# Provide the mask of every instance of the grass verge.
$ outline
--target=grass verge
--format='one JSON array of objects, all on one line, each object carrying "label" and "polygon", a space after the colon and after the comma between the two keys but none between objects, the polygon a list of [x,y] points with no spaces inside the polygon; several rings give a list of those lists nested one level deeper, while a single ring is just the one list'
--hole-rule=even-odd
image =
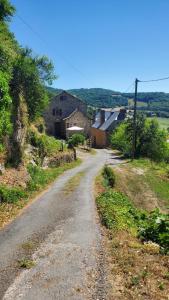
[{"label": "grass verge", "polygon": [[140,207],[150,211],[157,208],[164,212],[168,212],[169,206],[169,168],[167,164],[160,164],[154,163],[149,160],[145,159],[140,159],[132,162],[128,162],[127,164],[121,165],[115,168],[116,182],[116,189],[121,192],[125,193],[133,202],[138,208]]},{"label": "grass verge", "polygon": [[28,184],[26,189],[18,188],[11,188],[4,186],[0,186],[0,196],[2,200],[0,204],[0,227],[2,227],[17,216],[24,206],[26,206],[36,195],[50,184],[60,175],[65,171],[80,165],[81,161],[80,159],[56,168],[49,168],[45,170],[39,167],[33,166],[28,166],[28,170],[31,178]]},{"label": "grass verge", "polygon": [[135,166],[144,170],[144,177],[150,188],[155,194],[160,203],[161,200],[167,209],[169,209],[169,168],[167,164],[162,163],[160,164],[151,162],[151,161],[144,159],[139,159],[141,160],[137,160],[132,163],[131,162],[131,166]]},{"label": "grass verge", "polygon": [[[105,187],[105,178],[103,178],[104,172],[96,178],[96,201],[102,224],[105,226],[108,239],[107,240],[108,262],[109,276],[108,276],[111,287],[109,295],[109,299],[127,299],[146,299],[155,300],[168,299],[169,290],[169,286],[168,282],[169,278],[168,273],[168,255],[163,253],[163,250],[169,246],[169,224],[167,218],[163,224],[163,219],[164,215],[160,214],[157,210],[153,213],[151,213],[138,209],[126,195],[116,190],[116,182],[113,189],[109,186]],[[163,244],[159,245],[161,234],[164,234],[163,239],[165,246]]]}]

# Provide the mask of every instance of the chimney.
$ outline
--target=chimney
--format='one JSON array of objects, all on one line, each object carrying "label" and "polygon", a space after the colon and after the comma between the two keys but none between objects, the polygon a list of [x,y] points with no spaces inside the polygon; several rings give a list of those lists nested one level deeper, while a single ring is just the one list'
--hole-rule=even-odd
[{"label": "chimney", "polygon": [[126,115],[126,109],[120,109],[120,114],[119,112],[118,120],[122,121],[123,120],[125,119]]},{"label": "chimney", "polygon": [[105,121],[105,110],[101,109],[100,112],[100,118],[101,126]]}]

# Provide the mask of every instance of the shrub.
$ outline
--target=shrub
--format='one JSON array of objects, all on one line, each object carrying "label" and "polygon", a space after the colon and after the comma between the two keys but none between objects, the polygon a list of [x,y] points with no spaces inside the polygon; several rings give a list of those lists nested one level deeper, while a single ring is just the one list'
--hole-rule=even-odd
[{"label": "shrub", "polygon": [[100,195],[96,200],[99,212],[101,216],[102,223],[109,229],[124,230],[129,230],[140,238],[144,242],[152,242],[160,245],[161,249],[164,253],[169,253],[169,215],[160,213],[158,209],[150,213],[145,212],[135,208],[128,198],[123,193],[115,192],[110,189]]},{"label": "shrub", "polygon": [[110,140],[112,147],[118,150],[122,151],[123,155],[129,157],[131,155],[132,147],[131,141],[128,138],[126,134],[126,128],[127,126],[125,121],[124,123],[120,124],[113,133],[110,138]]},{"label": "shrub", "polygon": [[41,160],[46,156],[51,156],[57,152],[61,150],[62,146],[61,142],[53,137],[48,136],[45,134],[41,134],[37,132],[39,131],[34,130],[30,130],[28,136],[28,142],[33,146],[38,148],[38,153]]},{"label": "shrub", "polygon": [[51,170],[44,170],[41,168],[37,166],[34,166],[30,164],[29,166],[28,164],[28,171],[31,177],[31,179],[28,184],[27,187],[28,191],[32,192],[33,191],[39,190],[42,187],[49,183],[51,179],[53,174]]},{"label": "shrub", "polygon": [[156,209],[156,210],[152,212],[147,216],[145,220],[141,225],[139,229],[139,237],[144,241],[152,241],[159,244],[165,251],[169,252],[169,215],[163,214],[159,212],[159,209]]},{"label": "shrub", "polygon": [[29,192],[33,192],[39,190],[51,182],[55,179],[66,170],[70,169],[74,166],[79,165],[79,163],[82,161],[78,160],[75,162],[73,161],[72,163],[66,164],[62,166],[53,168],[43,169],[38,166],[34,166],[31,164],[29,164],[27,168],[31,178],[27,186],[27,191]]},{"label": "shrub", "polygon": [[102,222],[107,228],[112,229],[124,229],[128,230],[130,227],[130,229],[135,231],[137,230],[138,214],[137,210],[132,204],[126,196],[118,192],[115,192],[111,190],[108,190],[99,196],[96,201],[97,201],[98,208],[101,215],[101,218]]},{"label": "shrub", "polygon": [[12,188],[13,187],[0,186],[0,198],[2,202],[12,203],[16,203],[19,200],[25,198],[27,198],[27,193],[22,189],[18,187]]},{"label": "shrub", "polygon": [[[147,157],[155,161],[169,161],[169,147],[167,141],[167,131],[160,129],[159,125],[157,120],[153,119],[152,120],[146,119],[144,115],[138,113],[136,123],[136,142],[135,157]],[[122,152],[125,156],[132,157],[132,151],[133,129],[133,120],[129,119],[118,126],[111,136],[111,145]]]},{"label": "shrub", "polygon": [[5,148],[3,144],[1,142],[0,145],[0,153],[3,153],[5,150]]},{"label": "shrub", "polygon": [[103,169],[102,175],[103,175],[105,183],[107,186],[114,187],[115,183],[115,175],[111,167],[110,167],[106,165],[105,165]]},{"label": "shrub", "polygon": [[40,117],[36,119],[33,124],[35,127],[36,129],[37,127],[38,132],[41,133],[45,133],[45,123],[43,118],[41,117]]},{"label": "shrub", "polygon": [[85,141],[85,136],[82,134],[73,134],[68,140],[68,146],[71,147],[75,147],[79,145],[80,144],[82,144],[83,145]]}]

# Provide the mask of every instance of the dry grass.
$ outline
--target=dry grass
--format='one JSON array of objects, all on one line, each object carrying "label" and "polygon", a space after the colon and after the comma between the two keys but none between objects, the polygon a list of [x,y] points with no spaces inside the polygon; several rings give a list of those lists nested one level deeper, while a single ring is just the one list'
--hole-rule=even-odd
[{"label": "dry grass", "polygon": [[169,281],[167,277],[169,265],[168,258],[167,256],[152,252],[143,245],[137,238],[133,237],[127,232],[118,232],[113,234],[112,240],[109,240],[108,249],[109,247],[109,261],[110,271],[109,280],[111,284],[110,299],[117,299],[124,300],[122,299],[160,300],[164,299],[168,300],[169,290]]},{"label": "dry grass", "polygon": [[21,247],[24,251],[24,252],[28,254],[32,253],[32,251],[36,249],[38,244],[37,242],[33,241],[28,241],[24,243],[21,245]]},{"label": "dry grass", "polygon": [[1,203],[0,206],[0,228],[4,226],[9,223],[10,220],[13,220],[24,207],[27,203],[28,202],[24,200],[20,200],[16,203]]},{"label": "dry grass", "polygon": [[114,169],[114,170],[116,177],[116,183],[115,187],[118,191],[122,192],[127,195],[136,206],[136,207],[150,211],[154,210],[155,208],[159,208],[162,212],[166,212],[167,211],[167,207],[165,204],[164,200],[157,196],[154,190],[150,185],[147,179],[147,169],[143,168],[138,167],[138,168],[132,166],[132,164],[128,164],[124,165],[121,165]]},{"label": "dry grass", "polygon": [[27,199],[21,199],[14,203],[0,203],[0,228],[2,228],[3,227],[14,219],[20,214],[22,213],[23,209],[27,207],[29,205],[34,201],[36,201],[37,197],[38,197],[46,191],[51,185],[53,181],[65,171],[68,169],[70,169],[77,166],[81,163],[81,160],[79,158],[78,160],[71,163],[66,164],[60,167],[56,168],[54,168],[58,170],[57,174],[54,174],[51,178],[50,182],[41,187],[40,189],[31,193]]},{"label": "dry grass", "polygon": [[84,175],[86,173],[82,172],[79,172],[79,173],[72,177],[66,184],[63,191],[65,195],[66,194],[67,195],[73,192],[79,184],[81,179]]},{"label": "dry grass", "polygon": [[[143,244],[137,237],[132,235],[128,230],[109,230],[104,228],[103,232],[105,232],[105,243],[104,247],[107,255],[107,265],[108,275],[107,279],[110,287],[107,299],[112,300],[131,300],[129,299],[138,300],[169,300],[169,256],[160,254],[158,245],[151,243]],[[141,207],[141,201],[145,196],[145,192],[143,195],[139,195],[142,191],[141,186],[142,178],[138,184],[134,185],[134,178],[130,188],[128,185],[131,175],[128,171],[124,175],[124,169],[116,170],[116,175],[121,172],[116,184],[116,188],[122,186],[121,191],[124,191],[133,197],[133,202],[137,204],[137,206]],[[105,189],[102,184],[103,180],[101,174],[96,178],[95,189],[95,195],[97,196],[102,193]],[[145,208],[147,208],[146,200],[144,199]],[[137,200],[134,200],[136,196]],[[138,188],[140,189],[138,193]]]},{"label": "dry grass", "polygon": [[94,188],[95,197],[96,197],[100,194],[104,192],[105,192],[106,188],[103,186],[102,182],[103,180],[101,172],[95,179],[95,190]]}]

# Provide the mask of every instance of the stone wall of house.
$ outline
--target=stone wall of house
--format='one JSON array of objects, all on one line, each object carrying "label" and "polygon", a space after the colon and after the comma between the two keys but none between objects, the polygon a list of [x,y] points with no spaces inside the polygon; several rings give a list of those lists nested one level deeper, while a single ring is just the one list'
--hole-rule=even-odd
[{"label": "stone wall of house", "polygon": [[108,133],[105,131],[95,128],[91,128],[91,134],[92,146],[96,148],[103,148],[107,146],[108,144]]},{"label": "stone wall of house", "polygon": [[[71,95],[66,92],[62,92],[62,93],[54,97],[52,101],[51,101],[47,110],[45,111],[44,116],[46,125],[46,129],[48,134],[55,135],[55,124],[56,122],[60,122],[67,117],[76,109],[80,111],[85,115],[87,115],[87,105],[77,98]],[[63,132],[63,127],[62,130]]]},{"label": "stone wall of house", "polygon": [[67,130],[69,127],[76,126],[83,128],[84,128],[84,129],[83,133],[84,132],[86,136],[89,136],[90,132],[90,125],[91,127],[90,121],[84,114],[79,111],[77,111],[74,113],[68,118],[64,121],[65,123],[66,133],[66,137],[70,136],[69,135],[69,131]]}]

